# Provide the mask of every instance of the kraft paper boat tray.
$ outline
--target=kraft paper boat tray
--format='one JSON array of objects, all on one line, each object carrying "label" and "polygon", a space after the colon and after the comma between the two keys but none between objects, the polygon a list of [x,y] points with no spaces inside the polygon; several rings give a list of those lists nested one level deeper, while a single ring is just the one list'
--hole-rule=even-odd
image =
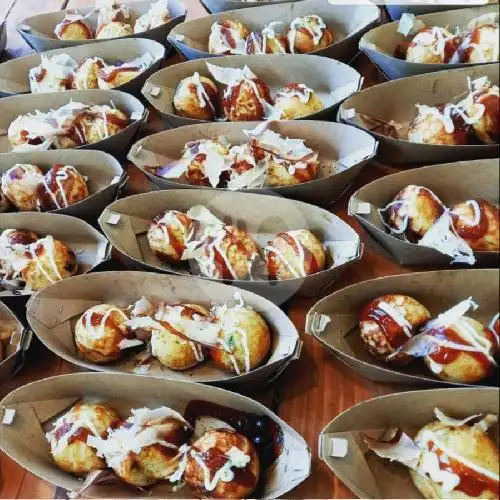
[{"label": "kraft paper boat tray", "polygon": [[[444,63],[430,64],[409,62],[405,60],[394,57],[395,50],[400,43],[411,40],[414,35],[405,36],[398,32],[399,22],[393,22],[375,28],[364,34],[359,43],[359,47],[384,74],[390,79],[394,79],[427,73],[463,67],[470,67],[474,65],[470,63]],[[457,27],[462,31],[467,29],[467,25],[480,16],[491,13],[498,13],[498,5],[488,5],[479,7],[467,8],[423,15],[417,18],[430,28],[435,26],[442,27],[454,32]]]},{"label": "kraft paper boat tray", "polygon": [[[317,205],[326,206],[340,196],[368,162],[375,157],[378,143],[369,134],[354,127],[330,122],[301,121],[275,121],[269,128],[285,137],[303,139],[310,148],[319,152],[320,171],[317,179],[306,183],[291,186],[269,187],[242,190],[242,191],[277,195],[304,201]],[[144,172],[154,186],[161,189],[182,188],[210,190],[214,188],[190,185],[185,178],[173,179],[165,179],[154,174],[147,168],[169,164],[180,159],[184,145],[188,142],[220,136],[226,137],[231,144],[241,144],[249,142],[243,131],[255,129],[260,122],[237,123],[226,122],[194,125],[164,131],[145,137],[133,145],[127,158]]]},{"label": "kraft paper boat tray", "polygon": [[[152,40],[135,38],[100,41],[94,44],[88,44],[53,50],[43,53],[47,57],[52,57],[56,55],[63,54],[70,56],[78,63],[89,57],[99,57],[109,64],[130,61],[147,53],[151,54],[154,60],[153,64],[130,81],[115,88],[135,95],[139,94],[145,80],[159,68],[165,54],[164,46]],[[0,96],[5,96],[24,93],[30,93],[29,70],[41,64],[41,54],[33,54],[14,59],[0,64]]]},{"label": "kraft paper boat tray", "polygon": [[431,3],[419,0],[408,4],[392,4],[392,1],[385,6],[390,18],[394,21],[399,20],[403,13],[407,12],[416,15],[422,15],[454,9],[459,9],[464,7],[464,5],[475,6],[479,6],[491,3],[495,3],[495,1],[490,2],[487,0],[476,0],[464,2],[458,2],[454,5],[449,2],[441,2]]},{"label": "kraft paper boat tray", "polygon": [[[359,313],[366,304],[377,297],[388,294],[402,294],[411,296],[424,305],[434,317],[471,296],[479,306],[478,310],[466,314],[488,326],[498,309],[499,297],[499,269],[468,270],[434,271],[406,274],[373,279],[349,286],[326,297],[313,306],[306,317],[306,331],[348,366],[367,379],[378,382],[414,385],[464,385],[440,381],[424,365],[422,360],[416,360],[404,367],[394,367],[378,361],[366,350],[360,336],[359,327]],[[498,386],[498,371],[495,375],[475,385]]]},{"label": "kraft paper boat tray", "polygon": [[[45,172],[55,165],[60,164],[72,166],[87,179],[87,185],[89,189],[89,196],[81,201],[68,207],[50,211],[50,213],[57,213],[69,215],[89,220],[97,218],[105,207],[111,203],[117,196],[121,187],[127,179],[119,162],[110,155],[99,151],[76,149],[72,150],[58,150],[0,154],[0,176],[16,164],[33,164],[39,166]],[[12,208],[13,213],[18,209]]]},{"label": "kraft paper boat tray", "polygon": [[[467,67],[414,76],[384,83],[368,88],[349,98],[341,105],[338,115],[338,121],[352,124],[369,131],[366,125],[358,115],[362,114],[388,122],[392,120],[398,123],[407,124],[415,118],[417,113],[416,104],[433,105],[450,102],[455,103],[459,97],[467,95],[468,89],[467,76],[473,80],[487,75],[492,84],[499,84],[499,64],[489,64],[487,65]],[[380,142],[378,158],[383,163],[414,166],[463,160],[498,157],[500,149],[498,145],[433,145],[412,143],[406,140],[391,138],[376,132],[371,132]]]},{"label": "kraft paper boat tray", "polygon": [[[267,416],[279,425],[283,433],[283,452],[267,471],[261,498],[272,499],[285,495],[308,477],[311,470],[311,454],[304,439],[291,427],[263,405],[247,397],[218,388],[185,382],[139,377],[132,375],[101,373],[82,373],[49,378],[26,385],[12,392],[0,402],[0,412],[15,410],[14,420],[11,425],[0,424],[0,449],[30,472],[43,479],[67,490],[74,491],[81,488],[82,481],[58,468],[50,457],[50,449],[44,435],[53,419],[79,401],[98,401],[113,407],[123,419],[129,415],[132,408],[167,406],[181,413],[191,400],[204,400],[241,411]],[[141,489],[133,489],[122,482],[95,484],[85,491],[85,496],[92,498],[144,498],[145,492]],[[193,498],[193,493],[186,487],[174,492],[164,481],[148,489],[148,498]]]},{"label": "kraft paper boat tray", "polygon": [[303,1],[303,0],[229,0],[200,0],[201,3],[209,13],[214,14],[226,11],[230,11],[238,9],[245,9],[259,7],[265,5],[277,6],[278,4]]},{"label": "kraft paper boat tray", "polygon": [[[432,248],[403,241],[390,234],[383,225],[377,210],[383,208],[392,201],[396,194],[407,185],[414,184],[424,186],[432,190],[447,207],[471,199],[483,199],[499,205],[499,160],[488,159],[429,166],[393,174],[374,181],[364,186],[352,195],[348,207],[348,213],[356,218],[373,238],[383,246],[401,265],[413,265],[451,266],[452,258]],[[498,265],[500,252],[490,251],[475,251],[477,265],[494,267]]]},{"label": "kraft paper boat tray", "polygon": [[[279,232],[296,229],[308,229],[315,233],[320,240],[327,243],[328,266],[325,270],[306,277],[280,281],[256,280],[227,280],[226,282],[259,294],[277,303],[282,303],[297,293],[308,296],[313,296],[321,293],[351,264],[361,257],[362,249],[358,235],[348,224],[325,210],[300,202],[274,197],[249,193],[208,190],[181,190],[156,191],[124,198],[115,202],[105,209],[99,220],[99,224],[112,245],[140,268],[191,276],[187,262],[177,266],[163,264],[152,252],[147,241],[147,231],[154,216],[169,209],[184,211],[196,205],[203,205],[224,222],[245,228],[262,248]],[[337,256],[335,265],[333,254]]]},{"label": "kraft paper boat tray", "polygon": [[258,31],[270,22],[277,21],[283,23],[275,29],[285,34],[290,24],[295,18],[310,15],[319,15],[334,35],[334,43],[324,49],[316,50],[313,54],[328,57],[342,61],[348,61],[354,57],[358,51],[358,42],[362,34],[379,21],[380,12],[377,6],[368,3],[363,5],[353,5],[348,8],[344,5],[332,5],[324,0],[305,0],[305,1],[272,5],[263,2],[259,7],[242,9],[204,17],[181,24],[171,31],[168,39],[187,60],[212,57],[219,57],[208,52],[208,43],[212,24],[217,21],[230,20],[239,20],[251,31]]},{"label": "kraft paper boat tray", "polygon": [[[35,51],[40,52],[67,47],[74,47],[80,45],[97,43],[101,40],[58,40],[54,33],[55,26],[64,19],[65,11],[60,10],[24,18],[17,26],[18,32]],[[168,8],[172,19],[167,23],[156,28],[140,33],[119,38],[144,38],[156,41],[164,45],[166,42],[166,38],[172,28],[185,20],[187,9],[179,0],[168,0]],[[152,2],[148,0],[142,0],[133,2],[126,2],[130,15],[129,21],[134,28],[136,19],[148,11]],[[97,13],[94,13],[84,20],[91,28],[94,33],[97,27]],[[88,15],[95,9],[94,5],[77,9],[80,14]]]},{"label": "kraft paper boat tray", "polygon": [[14,313],[4,302],[0,301],[0,324],[2,324],[2,330],[6,330],[5,325],[12,325],[11,334],[10,339],[0,340],[1,345],[0,354],[0,384],[12,377],[20,368],[22,364],[25,350],[29,344],[31,333],[27,331]]},{"label": "kraft paper boat tray", "polygon": [[[50,235],[68,245],[75,252],[78,264],[78,274],[85,274],[109,258],[110,248],[108,243],[101,233],[82,220],[71,216],[51,213],[20,212],[18,213],[6,213],[0,214],[0,232],[6,229],[19,229],[33,231],[43,236]],[[12,297],[24,295],[31,295],[33,291],[0,289],[0,297]]]},{"label": "kraft paper boat tray", "polygon": [[117,90],[71,90],[73,91],[30,94],[24,95],[17,95],[0,99],[0,153],[12,152],[7,135],[9,125],[20,115],[32,113],[36,110],[47,112],[52,109],[57,109],[71,101],[80,102],[87,104],[113,105],[125,113],[130,119],[130,124],[118,133],[96,143],[82,146],[76,149],[97,149],[112,154],[123,154],[133,140],[147,114],[147,110],[139,100],[131,95]]},{"label": "kraft paper boat tray", "polygon": [[[27,317],[32,329],[44,344],[63,359],[86,369],[119,373],[132,373],[137,366],[136,355],[139,351],[135,349],[126,350],[122,359],[113,363],[101,365],[85,360],[79,353],[74,341],[74,328],[77,321],[86,310],[97,304],[106,303],[126,308],[144,296],[171,304],[187,303],[203,305],[209,309],[212,304],[220,305],[234,301],[235,293],[240,293],[245,303],[261,314],[269,325],[272,336],[272,344],[269,358],[262,366],[247,373],[236,375],[220,370],[210,361],[185,371],[174,371],[162,365],[155,359],[144,364],[152,365],[146,375],[157,378],[206,383],[217,383],[230,387],[261,384],[281,373],[290,362],[298,357],[300,344],[296,328],[279,307],[258,295],[223,284],[189,277],[142,272],[120,271],[95,273],[65,280],[47,288],[32,298],[27,306]],[[146,343],[138,350],[145,351]]]},{"label": "kraft paper boat tray", "polygon": [[[175,127],[199,123],[207,123],[206,121],[191,119],[176,115],[173,106],[173,99],[177,85],[183,79],[197,72],[201,75],[213,79],[207,67],[206,62],[223,67],[242,68],[247,65],[253,73],[267,84],[271,91],[273,98],[281,87],[290,82],[302,83],[313,89],[324,103],[325,109],[303,118],[318,120],[333,119],[338,105],[346,98],[360,89],[362,84],[362,77],[357,71],[343,63],[335,60],[313,55],[303,55],[285,54],[278,57],[274,55],[257,55],[227,56],[219,57],[215,62],[212,58],[206,59],[199,59],[170,66],[155,73],[145,82],[142,92],[151,105],[160,113],[170,127]],[[222,85],[217,86],[221,89],[226,87]]]},{"label": "kraft paper boat tray", "polygon": [[[368,450],[363,440],[363,432],[377,439],[389,428],[399,427],[413,438],[423,426],[437,420],[433,409],[438,408],[452,418],[464,418],[476,414],[499,414],[499,390],[494,388],[449,388],[420,391],[403,392],[379,397],[358,404],[345,411],[332,420],[323,430],[319,438],[319,456],[336,476],[352,491],[361,498],[370,499],[410,499],[423,498],[421,494],[414,486],[407,468],[401,464],[392,463],[377,456]],[[341,458],[333,456],[333,446],[336,439],[347,442],[347,455]],[[498,445],[498,424],[489,429],[489,433]]]}]

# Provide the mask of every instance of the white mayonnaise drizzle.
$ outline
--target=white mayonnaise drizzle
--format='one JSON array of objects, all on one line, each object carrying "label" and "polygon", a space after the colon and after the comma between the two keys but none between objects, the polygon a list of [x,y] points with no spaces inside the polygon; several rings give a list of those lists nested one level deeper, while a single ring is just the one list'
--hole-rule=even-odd
[{"label": "white mayonnaise drizzle", "polygon": [[438,55],[444,60],[446,43],[456,37],[445,29],[440,27],[434,26],[428,31],[423,31],[417,34],[412,40],[411,44],[428,47],[430,51],[433,55]]},{"label": "white mayonnaise drizzle", "polygon": [[476,200],[468,200],[464,203],[468,204],[472,208],[474,215],[473,219],[468,218],[456,211],[449,212],[454,215],[457,215],[460,220],[466,225],[473,227],[479,225],[481,218],[481,210],[479,204]]},{"label": "white mayonnaise drizzle", "polygon": [[[278,257],[295,278],[307,277],[307,273],[305,269],[305,256],[304,247],[298,236],[302,233],[302,230],[295,230],[293,231],[289,231],[285,233],[287,235],[294,241],[296,249],[298,250],[298,266],[288,260],[282,252],[274,245],[267,245],[264,250],[266,254],[273,253]],[[295,249],[292,249],[294,256],[295,254]],[[289,243],[285,240],[284,240],[287,244]]]},{"label": "white mayonnaise drizzle", "polygon": [[405,316],[405,312],[404,308],[398,307],[398,303],[394,305],[384,301],[378,303],[377,307],[392,318],[403,330],[405,334],[408,338],[412,337],[412,325],[406,320]]},{"label": "white mayonnaise drizzle", "polygon": [[[240,35],[239,31],[235,29],[226,27],[219,22],[214,22],[211,27],[211,31],[208,44],[210,49],[210,53],[215,54],[223,54],[242,55],[246,54],[245,45],[245,40]],[[227,34],[231,36],[235,43],[235,47],[233,47],[229,44]]]},{"label": "white mayonnaise drizzle", "polygon": [[[115,306],[106,304],[100,304],[87,310],[82,317],[82,325],[85,326],[87,335],[92,340],[96,340],[104,338],[106,335],[105,326],[108,319],[115,311],[122,318],[125,323],[128,319],[128,317],[123,310]],[[95,315],[100,315],[101,317],[99,324],[94,326],[92,320]]]},{"label": "white mayonnaise drizzle", "polygon": [[484,114],[485,106],[481,104],[476,104],[477,108],[477,113],[472,117],[468,116],[464,110],[459,105],[451,104],[446,104],[442,113],[438,108],[433,106],[421,105],[417,104],[418,112],[418,118],[424,119],[428,116],[433,116],[442,122],[444,128],[446,133],[450,134],[455,131],[455,127],[452,116],[453,113],[458,114],[467,125],[472,125],[478,122]]}]

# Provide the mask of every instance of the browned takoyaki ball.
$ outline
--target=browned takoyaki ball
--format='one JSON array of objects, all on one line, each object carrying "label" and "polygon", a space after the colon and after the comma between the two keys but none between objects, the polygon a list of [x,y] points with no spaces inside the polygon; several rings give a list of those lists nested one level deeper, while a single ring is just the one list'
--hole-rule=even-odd
[{"label": "browned takoyaki ball", "polygon": [[[488,328],[479,322],[471,318],[463,316],[447,327],[438,327],[427,330],[425,333],[456,345],[453,349],[438,344],[435,350],[423,359],[430,370],[439,378],[446,381],[466,384],[470,384],[478,382],[492,374],[495,364],[492,358],[498,354],[498,344],[494,333]],[[477,346],[473,346],[471,342],[471,336],[475,338],[475,342],[482,346],[481,351],[477,350]],[[459,345],[476,348],[476,350],[459,350]]]},{"label": "browned takoyaki ball", "polygon": [[465,51],[464,56],[464,62],[471,63],[475,63],[498,62],[499,58],[498,40],[500,33],[499,25],[485,24],[473,30],[469,37],[468,47]]},{"label": "browned takoyaki ball", "polygon": [[500,218],[499,207],[485,200],[470,200],[465,202],[457,204],[451,210],[454,228],[459,236],[464,239],[471,248],[476,251],[500,251]]},{"label": "browned takoyaki ball", "polygon": [[180,261],[186,248],[186,244],[194,228],[194,221],[184,213],[176,210],[169,210],[165,212],[157,215],[153,220],[149,228],[147,235],[149,245],[154,254],[160,259],[164,261],[175,263]]},{"label": "browned takoyaki ball", "polygon": [[247,39],[246,38],[245,50],[247,54],[274,54],[287,53],[288,45],[286,36],[275,33],[271,36],[264,30],[258,31],[251,32]]},{"label": "browned takoyaki ball", "polygon": [[134,31],[131,25],[125,22],[115,21],[99,26],[99,27],[96,33],[96,39],[109,39],[128,36],[133,35]]},{"label": "browned takoyaki ball", "polygon": [[218,89],[215,83],[210,79],[195,73],[195,74],[180,81],[175,92],[173,102],[176,114],[188,118],[200,120],[212,121],[218,116],[219,102]]},{"label": "browned takoyaki ball", "polygon": [[29,164],[16,164],[4,173],[2,177],[1,186],[2,192],[11,203],[20,211],[36,211],[38,208],[38,195],[37,193],[38,187],[43,180],[44,173],[38,166]]},{"label": "browned takoyaki ball", "polygon": [[58,164],[53,167],[46,173],[44,182],[39,185],[37,192],[38,205],[43,210],[54,210],[64,208],[79,202],[88,197],[89,193],[86,180],[74,167]]},{"label": "browned takoyaki ball", "polygon": [[326,263],[326,256],[325,251],[321,242],[311,231],[304,229],[279,233],[265,249],[266,260],[269,276],[272,279],[282,280],[305,277],[324,270]]},{"label": "browned takoyaki ball", "polygon": [[54,33],[58,39],[63,40],[88,40],[93,38],[93,33],[89,26],[81,19],[79,19],[72,21],[66,18],[55,27]]},{"label": "browned takoyaki ball", "polygon": [[396,365],[406,365],[413,359],[409,355],[397,352],[417,331],[419,327],[426,323],[431,317],[429,312],[420,302],[409,296],[398,294],[392,294],[379,297],[366,304],[361,311],[359,318],[359,325],[361,338],[366,348],[377,360]]},{"label": "browned takoyaki ball", "polygon": [[409,185],[400,191],[386,208],[385,218],[390,227],[398,234],[404,234],[409,241],[416,242],[422,238],[425,234],[435,223],[443,213],[444,207],[440,201],[430,189],[421,186]]},{"label": "browned takoyaki ball", "polygon": [[289,120],[301,118],[318,112],[324,109],[324,105],[322,101],[314,91],[303,84],[297,83],[289,83],[282,88],[276,96],[275,103],[275,108],[281,111],[281,119]]},{"label": "browned takoyaki ball", "polygon": [[316,15],[311,15],[297,18],[292,22],[287,36],[291,51],[297,53],[307,53],[328,47],[334,42],[334,37],[332,32],[328,28],[321,17]]},{"label": "browned takoyaki ball", "polygon": [[121,110],[107,106],[92,106],[89,111],[82,117],[81,124],[87,144],[93,144],[114,135],[118,133],[129,125],[130,121],[127,115]]},{"label": "browned takoyaki ball", "polygon": [[[247,437],[227,429],[209,430],[195,441],[189,454],[184,477],[186,484],[192,488],[193,492],[203,498],[226,498],[233,499],[248,498],[256,488],[260,473],[260,464],[258,456],[253,444]],[[206,489],[207,483],[205,479],[207,468],[211,478],[224,466],[228,470],[219,481],[215,481],[210,490]],[[204,467],[200,466],[199,460],[204,463]]]},{"label": "browned takoyaki ball", "polygon": [[80,62],[76,70],[73,82],[73,87],[80,90],[95,89],[99,89],[98,76],[99,70],[105,67],[105,63],[101,58],[95,57],[87,57]]},{"label": "browned takoyaki ball", "polygon": [[226,307],[222,306],[214,309],[214,319],[221,324],[221,348],[211,349],[210,354],[211,358],[218,367],[226,371],[237,373],[249,372],[262,364],[267,357],[271,346],[271,334],[268,326],[264,318],[252,308],[244,306]]},{"label": "browned takoyaki ball", "polygon": [[472,93],[462,103],[466,112],[472,119],[477,118],[472,125],[472,127],[476,135],[483,144],[498,144],[500,137],[500,97],[499,88],[496,84]]},{"label": "browned takoyaki ball", "polygon": [[446,29],[438,27],[427,27],[417,33],[408,45],[406,53],[406,60],[415,63],[429,63],[427,64],[447,63],[454,54],[460,42],[460,38],[455,36]]},{"label": "browned takoyaki ball", "polygon": [[223,100],[223,107],[225,115],[229,121],[260,121],[267,115],[266,106],[272,104],[271,94],[269,88],[265,82],[258,78],[250,80],[246,79],[242,80],[234,85],[227,88],[224,93]]},{"label": "browned takoyaki ball", "polygon": [[245,25],[240,21],[236,20],[221,20],[214,23],[211,28],[211,33],[208,42],[208,53],[213,54],[226,55],[236,53],[241,53],[237,48],[242,48],[249,34],[249,32]]}]

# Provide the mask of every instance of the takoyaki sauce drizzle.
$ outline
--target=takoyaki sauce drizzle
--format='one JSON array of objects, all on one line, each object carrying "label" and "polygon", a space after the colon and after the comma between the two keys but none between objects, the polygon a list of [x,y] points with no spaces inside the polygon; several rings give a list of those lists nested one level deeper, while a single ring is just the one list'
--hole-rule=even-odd
[{"label": "takoyaki sauce drizzle", "polygon": [[[261,99],[271,104],[272,101],[269,89],[263,80],[259,78],[255,78],[250,81],[254,83],[254,85],[250,85],[250,91],[254,94],[256,99],[254,103],[255,105],[255,114],[261,118],[265,116],[265,111],[261,101]],[[227,115],[230,115],[232,108],[237,105],[240,96],[242,85],[246,84],[249,85],[247,80],[242,80],[237,84],[227,88],[223,97],[223,104]],[[252,109],[245,100],[245,107]],[[257,89],[257,95],[255,95],[255,89]]]},{"label": "takoyaki sauce drizzle", "polygon": [[112,82],[117,76],[119,74],[123,72],[136,72],[140,71],[140,68],[136,67],[126,66],[128,67],[116,67],[112,70],[108,72],[108,71],[99,70],[99,78],[106,82]]},{"label": "takoyaki sauce drizzle", "polygon": [[[256,415],[202,400],[194,400],[189,402],[185,410],[184,415],[185,419],[193,426],[198,418],[204,416],[208,416],[219,419],[232,426],[235,430],[248,438],[253,442],[258,454],[262,468],[267,468],[271,466],[282,453],[284,440],[283,433],[280,427],[271,419],[264,415]],[[262,479],[266,474],[261,474]]]},{"label": "takoyaki sauce drizzle", "polygon": [[372,301],[363,308],[360,314],[360,321],[373,321],[382,329],[389,344],[395,349],[397,349],[403,345],[408,339],[408,337],[401,326],[388,314],[380,308],[378,307],[380,301]]},{"label": "takoyaki sauce drizzle", "polygon": [[[460,350],[439,345],[435,351],[428,356],[436,363],[443,365],[449,364],[456,360],[463,351]],[[451,328],[436,328],[426,331],[426,334],[432,336],[440,338],[460,345],[468,346],[471,345]],[[474,358],[477,362],[481,364],[485,371],[489,374],[493,371],[493,366],[491,362],[483,352],[467,351],[466,354]],[[484,332],[489,341],[494,345],[496,345],[496,341],[492,332],[485,328]]]},{"label": "takoyaki sauce drizzle", "polygon": [[[477,498],[486,490],[497,494],[499,489],[499,484],[497,481],[493,480],[473,469],[468,467],[459,461],[448,455],[446,464],[442,460],[443,451],[438,448],[435,452],[439,459],[439,466],[441,470],[446,470],[452,472],[460,477],[460,483],[453,489],[459,491],[460,491],[473,498]],[[435,445],[432,441],[429,441],[428,446],[429,450],[433,449]]]},{"label": "takoyaki sauce drizzle", "polygon": [[[455,139],[455,143],[458,145],[465,145],[471,142],[472,131],[472,127],[466,123],[463,119],[461,115],[454,111],[453,110],[450,116],[453,122],[454,127],[454,131],[452,133]],[[443,116],[445,113],[445,109],[449,104],[439,104],[435,106]]]},{"label": "takoyaki sauce drizzle", "polygon": [[479,207],[479,223],[476,225],[456,224],[460,222],[461,217],[453,213],[454,226],[456,231],[459,236],[467,240],[475,240],[479,239],[484,236],[487,232],[489,227],[488,219],[486,216],[486,206],[491,204],[483,200],[476,200]]},{"label": "takoyaki sauce drizzle", "polygon": [[[236,42],[230,28],[225,21],[221,23],[220,31],[221,35],[225,40],[227,44],[231,49],[235,49],[236,47]],[[229,53],[229,51],[226,52]]]}]

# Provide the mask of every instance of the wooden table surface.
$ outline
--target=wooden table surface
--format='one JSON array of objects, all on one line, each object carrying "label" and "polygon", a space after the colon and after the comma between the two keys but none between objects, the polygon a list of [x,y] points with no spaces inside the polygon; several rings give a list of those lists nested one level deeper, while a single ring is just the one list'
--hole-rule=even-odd
[{"label": "wooden table surface", "polygon": [[[318,435],[325,425],[339,413],[355,404],[370,398],[406,388],[369,382],[355,373],[328,353],[318,342],[304,334],[304,324],[307,311],[320,297],[313,300],[294,298],[283,307],[297,327],[304,343],[300,359],[292,363],[281,377],[270,386],[251,396],[267,404],[303,436],[310,446],[313,456],[312,474],[305,482],[288,494],[287,498],[350,498],[354,496],[330,471],[317,457]],[[349,197],[356,189],[370,181],[395,171],[395,169],[373,162],[367,166],[349,191],[332,206],[332,211],[345,220],[358,231],[365,246],[363,259],[347,270],[345,274],[336,282],[332,291],[370,278],[411,272],[418,269],[400,266],[383,255],[381,248],[373,242],[355,220],[347,215],[346,208]],[[96,0],[14,0],[13,6],[10,0],[0,0],[0,20],[11,9],[7,19],[8,33],[7,51],[3,58],[19,57],[31,51],[16,32],[15,25],[28,15],[60,9],[94,4]],[[0,498],[55,498],[56,488],[32,475],[0,452]],[[58,358],[44,347],[36,343],[30,351],[25,368],[17,377],[0,387],[0,397],[25,383],[47,377],[76,371],[75,367]],[[374,66],[363,56],[358,56],[353,64],[365,77],[365,87],[382,81]],[[131,180],[128,193],[149,190],[148,182],[133,166],[127,165]],[[189,9],[188,20],[207,14],[197,0],[183,0]],[[161,123],[152,113],[144,133],[161,130]],[[171,56],[166,64],[180,62],[179,56]]]}]

